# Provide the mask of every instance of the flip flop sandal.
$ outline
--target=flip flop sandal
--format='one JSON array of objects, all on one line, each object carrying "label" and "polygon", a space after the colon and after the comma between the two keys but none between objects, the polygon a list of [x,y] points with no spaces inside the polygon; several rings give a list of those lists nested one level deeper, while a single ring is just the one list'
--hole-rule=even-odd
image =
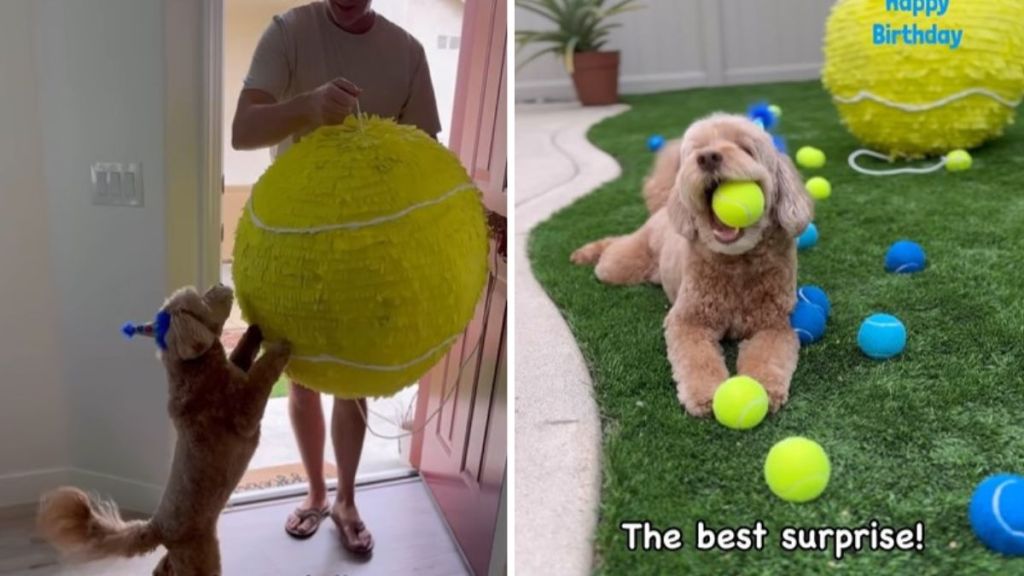
[{"label": "flip flop sandal", "polygon": [[[318,530],[323,519],[330,514],[330,507],[326,506],[320,509],[308,508],[304,509],[300,508],[295,509],[289,519],[294,516],[299,520],[294,529],[289,527],[286,522],[285,530],[289,535],[297,539],[303,540],[312,537]],[[311,519],[313,522],[309,530],[305,532],[299,529],[310,521]]]},{"label": "flip flop sandal", "polygon": [[[341,535],[342,546],[351,553],[363,556],[368,555],[372,552],[374,545],[374,541],[372,535],[366,529],[365,525],[362,521],[346,522],[341,521],[332,515],[332,519],[335,523]],[[357,545],[350,540],[344,526],[347,526],[357,535],[364,532],[369,536],[369,542],[365,547]]]}]

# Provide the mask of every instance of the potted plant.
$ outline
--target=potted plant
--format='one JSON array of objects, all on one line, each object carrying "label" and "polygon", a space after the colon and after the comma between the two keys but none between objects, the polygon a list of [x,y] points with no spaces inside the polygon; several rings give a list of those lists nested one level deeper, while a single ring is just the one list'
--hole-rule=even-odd
[{"label": "potted plant", "polygon": [[517,50],[536,44],[545,46],[521,63],[519,68],[545,54],[552,53],[561,58],[567,71],[571,76],[579,99],[583,105],[606,105],[618,102],[619,52],[602,50],[612,29],[621,25],[606,21],[611,17],[640,7],[637,0],[617,0],[606,7],[606,0],[516,0],[517,7],[541,16],[556,25],[552,30],[516,30]]}]

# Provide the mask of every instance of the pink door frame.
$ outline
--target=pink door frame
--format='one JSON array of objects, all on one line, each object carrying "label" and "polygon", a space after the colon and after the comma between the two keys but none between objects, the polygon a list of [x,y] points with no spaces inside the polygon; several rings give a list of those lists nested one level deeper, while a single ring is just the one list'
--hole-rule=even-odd
[{"label": "pink door frame", "polygon": [[[415,430],[424,429],[412,438],[411,461],[424,478],[475,575],[488,573],[495,536],[507,457],[507,366],[506,362],[507,286],[503,235],[507,212],[507,196],[505,188],[507,143],[507,82],[506,77],[507,13],[505,0],[466,0],[450,145],[482,192],[492,227],[498,229],[492,244],[491,274],[473,320],[452,351],[420,381]],[[427,416],[437,411],[433,420],[424,428]]]}]

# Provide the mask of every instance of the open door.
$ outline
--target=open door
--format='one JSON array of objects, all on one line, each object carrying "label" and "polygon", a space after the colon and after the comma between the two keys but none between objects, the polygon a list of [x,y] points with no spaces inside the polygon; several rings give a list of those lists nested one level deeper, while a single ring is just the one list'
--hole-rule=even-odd
[{"label": "open door", "polygon": [[506,345],[507,323],[506,237],[507,194],[506,189],[506,59],[507,13],[504,0],[467,0],[465,12],[450,145],[458,155],[482,192],[493,234],[490,275],[472,322],[448,355],[421,380],[415,427],[419,431],[430,414],[439,411],[413,441],[412,458],[441,510],[474,574],[488,574],[496,535],[503,538],[508,531],[497,526],[506,465],[507,383]]}]

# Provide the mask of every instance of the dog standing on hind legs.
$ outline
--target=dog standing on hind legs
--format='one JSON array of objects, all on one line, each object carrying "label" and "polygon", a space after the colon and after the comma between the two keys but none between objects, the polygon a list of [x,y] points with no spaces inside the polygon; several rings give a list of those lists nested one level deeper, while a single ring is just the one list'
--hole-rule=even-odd
[{"label": "dog standing on hind legs", "polygon": [[[161,544],[168,550],[154,571],[154,576],[217,576],[221,574],[217,521],[224,506],[245,471],[259,441],[260,424],[272,387],[282,373],[291,355],[288,342],[271,343],[260,358],[255,358],[263,339],[258,326],[250,325],[229,360],[219,339],[233,303],[233,290],[218,284],[202,295],[188,287],[177,291],[166,301],[154,324],[137,328],[139,332],[156,338],[169,383],[168,411],[178,434],[170,477],[156,514],[147,521],[123,521],[114,503],[102,501],[70,486],[61,488],[43,497],[37,520],[41,534],[61,551],[92,559],[111,556],[134,556],[151,552]],[[130,335],[137,329],[126,328]]]},{"label": "dog standing on hind legs", "polygon": [[[695,417],[709,414],[715,389],[730,376],[719,341],[727,338],[740,341],[736,372],[758,379],[768,393],[773,412],[788,400],[791,377],[797,365],[800,344],[788,320],[795,303],[797,257],[795,239],[813,218],[813,203],[789,157],[777,150],[769,134],[744,116],[715,114],[691,124],[681,140],[670,142],[662,151],[645,183],[644,198],[651,216],[632,234],[601,239],[577,249],[570,258],[574,264],[595,264],[595,275],[607,284],[661,283],[672,305],[664,323],[667,352],[681,405]],[[756,181],[765,194],[765,215],[751,227],[734,230],[720,221],[711,209],[712,195],[721,183],[729,181]]]}]

